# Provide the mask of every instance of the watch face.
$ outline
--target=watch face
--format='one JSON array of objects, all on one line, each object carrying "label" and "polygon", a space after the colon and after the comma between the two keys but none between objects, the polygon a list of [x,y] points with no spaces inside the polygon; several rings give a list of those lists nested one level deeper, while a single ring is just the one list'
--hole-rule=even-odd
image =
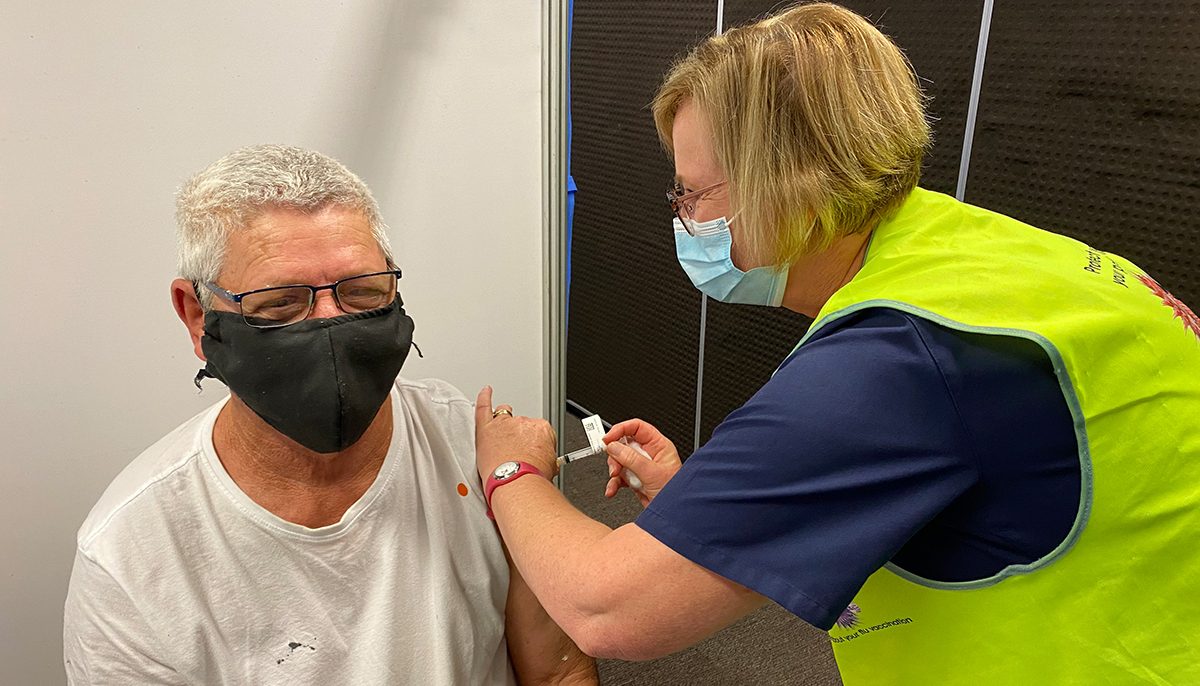
[{"label": "watch face", "polygon": [[520,467],[518,462],[514,461],[509,461],[500,465],[494,470],[493,475],[497,480],[504,480],[511,477],[518,472]]}]

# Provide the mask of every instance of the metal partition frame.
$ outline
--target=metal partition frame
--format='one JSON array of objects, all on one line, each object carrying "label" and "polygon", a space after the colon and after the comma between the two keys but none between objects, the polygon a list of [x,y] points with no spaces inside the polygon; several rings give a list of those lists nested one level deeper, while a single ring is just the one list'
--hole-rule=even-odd
[{"label": "metal partition frame", "polygon": [[[543,44],[542,73],[543,92],[542,119],[542,175],[544,257],[543,280],[546,295],[544,316],[545,386],[543,415],[552,425],[558,435],[557,453],[563,453],[563,431],[565,416],[566,285],[567,245],[566,238],[567,216],[567,85],[569,0],[543,0],[542,13]],[[560,489],[565,485],[561,474],[557,482]]]}]

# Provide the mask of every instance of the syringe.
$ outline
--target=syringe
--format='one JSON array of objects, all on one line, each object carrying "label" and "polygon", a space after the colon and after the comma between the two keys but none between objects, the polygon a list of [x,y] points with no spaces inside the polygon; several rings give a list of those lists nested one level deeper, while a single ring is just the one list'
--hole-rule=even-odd
[{"label": "syringe", "polygon": [[560,467],[583,458],[589,457],[599,453],[589,446],[575,451],[570,452],[564,455],[557,457],[557,462]]},{"label": "syringe", "polygon": [[[589,446],[558,457],[557,461],[559,468],[577,460],[606,452],[606,447],[603,441],[605,433],[602,420],[598,415],[592,415],[583,419],[582,422],[589,441]],[[636,475],[628,469],[622,469],[622,475],[632,489],[640,491],[644,485]],[[626,436],[620,440],[648,459],[652,459],[639,443]]]},{"label": "syringe", "polygon": [[557,462],[560,467],[580,459],[605,452],[605,445],[602,438],[605,434],[602,420],[597,414],[582,419],[584,429],[589,442],[589,446],[558,457]]}]

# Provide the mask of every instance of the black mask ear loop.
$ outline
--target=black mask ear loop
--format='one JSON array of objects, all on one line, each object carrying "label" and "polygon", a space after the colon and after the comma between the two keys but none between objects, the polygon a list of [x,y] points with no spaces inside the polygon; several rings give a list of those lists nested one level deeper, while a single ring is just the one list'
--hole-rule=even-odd
[{"label": "black mask ear loop", "polygon": [[[424,357],[422,352],[418,345],[413,340],[410,345],[417,353],[419,358],[423,359]],[[386,263],[389,270],[397,268],[391,257],[386,257]],[[398,287],[396,297],[400,298]]]},{"label": "black mask ear loop", "polygon": [[203,392],[202,382],[204,378],[217,378],[209,373],[206,368],[201,368],[194,377],[193,382],[197,388],[199,393]]},{"label": "black mask ear loop", "polygon": [[[193,380],[194,385],[198,388],[198,394],[203,392],[202,382],[204,378],[217,378],[207,371],[207,366],[198,371]],[[202,310],[204,309],[198,284],[193,280],[191,284],[198,303],[200,303]]]},{"label": "black mask ear loop", "polygon": [[[387,269],[392,270],[397,269],[396,265],[390,256],[385,256]],[[419,358],[423,359],[424,357],[422,352],[418,345],[412,340],[409,345],[417,352]],[[396,298],[400,298],[399,290],[397,285]]]},{"label": "black mask ear loop", "polygon": [[[386,256],[386,263],[387,267],[390,271],[398,268],[390,256]],[[418,345],[413,340],[410,345],[417,353],[419,358],[423,359],[424,357],[422,352]],[[397,286],[397,291],[396,298],[400,298],[399,290]]]}]

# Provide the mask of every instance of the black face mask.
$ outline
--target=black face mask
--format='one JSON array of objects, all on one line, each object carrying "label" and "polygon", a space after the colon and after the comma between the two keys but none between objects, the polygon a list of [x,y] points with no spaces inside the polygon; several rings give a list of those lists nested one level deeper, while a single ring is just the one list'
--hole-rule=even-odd
[{"label": "black face mask", "polygon": [[273,428],[309,449],[321,453],[337,452],[351,446],[363,435],[387,397],[411,347],[414,326],[398,295],[393,304],[385,308],[330,318],[305,320],[282,328],[266,329],[251,327],[238,312],[209,311],[205,316],[201,345],[208,362],[195,378],[197,387],[205,376],[222,380],[235,395]]}]

